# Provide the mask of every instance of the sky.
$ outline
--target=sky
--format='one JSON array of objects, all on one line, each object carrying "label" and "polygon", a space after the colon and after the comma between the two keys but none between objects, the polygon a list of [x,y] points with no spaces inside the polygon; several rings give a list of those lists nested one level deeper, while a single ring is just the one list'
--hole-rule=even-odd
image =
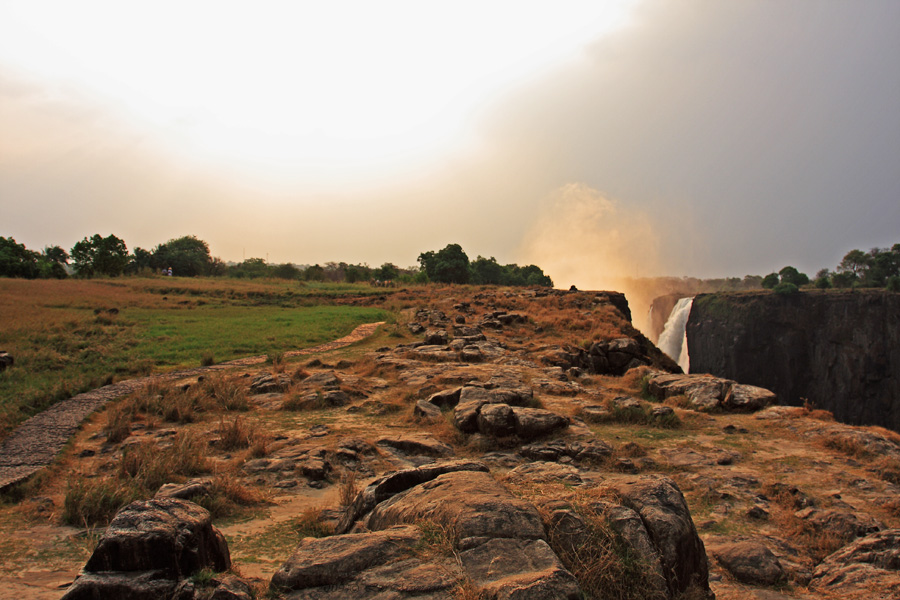
[{"label": "sky", "polygon": [[614,277],[763,275],[789,264],[809,273],[836,265],[847,251],[900,243],[900,4],[894,0],[614,0],[579,2],[502,1],[155,2],[0,0],[0,232],[35,250],[54,244],[69,248],[85,236],[114,234],[145,250],[182,235],[196,235],[226,262],[255,257],[300,264],[335,262],[414,265],[419,253],[459,242],[469,255],[542,266],[559,287],[604,288]]}]

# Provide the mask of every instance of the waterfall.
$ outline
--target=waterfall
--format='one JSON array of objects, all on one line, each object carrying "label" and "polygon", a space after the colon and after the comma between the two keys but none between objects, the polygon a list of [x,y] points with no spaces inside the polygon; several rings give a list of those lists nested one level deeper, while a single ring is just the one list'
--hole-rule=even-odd
[{"label": "waterfall", "polygon": [[678,363],[685,373],[689,373],[689,358],[686,334],[686,327],[692,304],[693,298],[689,297],[680,299],[672,310],[661,334],[657,345],[662,351]]}]

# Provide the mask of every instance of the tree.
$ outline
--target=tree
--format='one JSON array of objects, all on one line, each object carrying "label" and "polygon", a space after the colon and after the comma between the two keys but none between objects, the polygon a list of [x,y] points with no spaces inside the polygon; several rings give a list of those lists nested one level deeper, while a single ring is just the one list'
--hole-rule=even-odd
[{"label": "tree", "polygon": [[304,271],[303,275],[303,279],[307,281],[324,281],[326,277],[325,269],[317,264],[309,267]]},{"label": "tree", "polygon": [[240,278],[260,278],[268,276],[270,270],[264,258],[251,258],[229,268],[228,272],[229,276]]},{"label": "tree", "polygon": [[301,272],[297,267],[290,263],[285,263],[275,266],[271,271],[271,275],[276,278],[291,280],[299,279]]},{"label": "tree", "polygon": [[852,272],[837,272],[832,275],[831,280],[832,285],[836,288],[850,288],[856,279]]},{"label": "tree", "polygon": [[366,281],[372,278],[372,269],[365,265],[348,265],[344,271],[344,275],[346,283],[354,283],[362,281]]},{"label": "tree", "polygon": [[766,289],[772,289],[779,283],[780,279],[778,273],[770,273],[762,279],[761,286]]},{"label": "tree", "polygon": [[469,259],[459,244],[449,244],[444,248],[436,253],[432,251],[420,254],[419,262],[431,281],[443,283],[467,283],[469,279]]},{"label": "tree", "polygon": [[18,244],[12,237],[6,238],[0,236],[0,276],[10,277],[33,278],[38,276],[37,254],[29,250],[22,244]]},{"label": "tree", "polygon": [[799,272],[794,266],[786,266],[779,271],[780,279],[781,283],[790,283],[798,287],[809,283],[809,278],[806,274]]},{"label": "tree", "polygon": [[151,265],[155,269],[171,268],[174,275],[190,277],[208,274],[212,260],[207,243],[192,235],[170,240],[163,244],[158,245],[153,251]]},{"label": "tree", "polygon": [[470,276],[470,280],[474,283],[480,285],[495,285],[500,284],[504,274],[504,268],[498,264],[494,256],[488,259],[479,255],[475,261],[470,262],[469,266]]},{"label": "tree", "polygon": [[869,265],[871,259],[867,254],[858,249],[854,249],[847,253],[837,267],[837,271],[843,273],[847,273],[853,276],[853,279],[862,279]]},{"label": "tree", "polygon": [[96,275],[117,276],[123,273],[129,261],[128,251],[124,241],[112,234],[104,238],[96,234],[90,238],[85,237],[82,241],[76,243],[71,250],[70,254],[74,264],[74,269],[79,276],[86,277],[92,277]]},{"label": "tree", "polygon": [[399,273],[398,267],[391,263],[384,263],[382,266],[372,271],[372,277],[380,281],[391,281],[398,277]]},{"label": "tree", "polygon": [[153,262],[153,256],[152,252],[139,247],[135,247],[132,253],[128,267],[128,272],[135,274],[143,270],[148,270],[152,268]]},{"label": "tree", "polygon": [[64,265],[68,264],[69,254],[59,246],[53,246],[51,247],[45,247],[38,259],[38,266],[41,278],[51,278],[62,279],[67,277],[68,275]]}]

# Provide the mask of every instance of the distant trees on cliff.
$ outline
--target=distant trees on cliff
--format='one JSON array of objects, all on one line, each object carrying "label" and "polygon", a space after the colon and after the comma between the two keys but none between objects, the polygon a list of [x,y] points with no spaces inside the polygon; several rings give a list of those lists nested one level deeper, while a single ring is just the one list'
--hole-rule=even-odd
[{"label": "distant trees on cliff", "polygon": [[479,255],[476,260],[471,262],[459,244],[450,244],[438,252],[431,251],[420,254],[418,261],[430,281],[445,283],[471,283],[479,285],[534,286],[553,287],[552,279],[543,273],[542,269],[535,265],[520,266],[516,264],[500,265],[494,257],[486,258]]},{"label": "distant trees on cliff", "polygon": [[824,269],[818,273],[815,282],[816,287],[824,289],[831,287],[838,288],[850,288],[854,287],[875,288],[884,287],[892,291],[900,291],[900,242],[889,248],[873,248],[867,253],[857,249],[849,251],[837,266],[834,272]]}]

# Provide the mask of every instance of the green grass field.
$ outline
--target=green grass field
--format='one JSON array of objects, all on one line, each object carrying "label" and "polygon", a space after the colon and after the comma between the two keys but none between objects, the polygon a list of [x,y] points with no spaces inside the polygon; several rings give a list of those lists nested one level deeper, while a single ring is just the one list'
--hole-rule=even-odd
[{"label": "green grass field", "polygon": [[114,280],[28,280],[0,279],[0,350],[7,350],[16,360],[15,365],[0,374],[0,438],[28,417],[59,400],[109,382],[184,367],[199,366],[204,355],[218,362],[249,356],[278,353],[309,347],[347,335],[359,324],[390,319],[390,313],[380,308],[339,304],[348,296],[365,296],[379,293],[367,285],[326,284],[302,285],[298,283],[212,279],[123,278]]}]

